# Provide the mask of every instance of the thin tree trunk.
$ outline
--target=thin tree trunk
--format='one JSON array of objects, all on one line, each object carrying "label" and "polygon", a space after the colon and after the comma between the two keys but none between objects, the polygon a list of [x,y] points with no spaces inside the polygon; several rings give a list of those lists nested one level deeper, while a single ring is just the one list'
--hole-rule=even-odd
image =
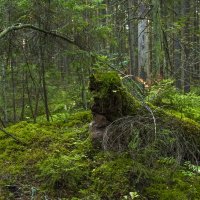
[{"label": "thin tree trunk", "polygon": [[21,111],[20,120],[24,120],[25,105],[25,70],[23,65],[22,79],[22,96],[21,103],[22,101],[21,107]]},{"label": "thin tree trunk", "polygon": [[30,110],[32,117],[34,118],[33,108],[32,104],[32,100],[31,93],[29,87],[28,75],[26,71],[26,87],[28,98]]},{"label": "thin tree trunk", "polygon": [[133,8],[134,4],[133,0],[128,0],[128,18],[129,34],[129,46],[130,62],[130,70],[129,70],[131,75],[133,75],[133,79],[137,74],[137,69],[135,63],[135,55],[134,51],[136,48],[134,44],[135,42],[135,29],[133,19]]},{"label": "thin tree trunk", "polygon": [[189,46],[190,38],[190,33],[189,29],[190,21],[189,15],[190,11],[190,2],[188,0],[184,0],[183,5],[183,14],[187,17],[184,29],[185,44],[184,46],[185,62],[184,68],[185,66],[184,73],[184,92],[186,93],[190,92],[190,79],[191,73],[190,60],[189,62],[190,56],[190,50]]},{"label": "thin tree trunk", "polygon": [[[182,75],[182,69],[181,51],[182,53],[181,46],[181,40],[180,42],[181,33],[180,31],[176,31],[173,36],[173,66],[174,76],[176,80],[176,88],[180,90],[182,90],[182,87],[183,83],[181,73]],[[174,20],[179,17],[180,17],[181,13],[181,6],[177,5],[177,2],[174,2],[173,4],[176,15],[174,14],[173,20]]]},{"label": "thin tree trunk", "polygon": [[153,0],[153,54],[153,59],[155,60],[153,65],[154,65],[153,73],[156,78],[163,78],[164,74],[164,68],[163,64],[164,58],[163,59],[162,41],[162,33],[161,29],[160,14],[160,1],[158,0]]},{"label": "thin tree trunk", "polygon": [[44,62],[42,61],[41,65],[42,71],[42,84],[44,99],[45,110],[46,116],[47,121],[50,121],[50,118],[48,104],[48,97],[47,92],[46,79],[45,75],[46,75]]},{"label": "thin tree trunk", "polygon": [[82,85],[81,92],[82,96],[81,94],[82,97],[83,107],[85,109],[87,109],[88,105],[87,104],[87,99],[86,86],[84,74],[84,72],[83,68],[81,68],[81,72],[80,77],[81,75],[81,81]]},{"label": "thin tree trunk", "polygon": [[4,122],[7,123],[8,121],[7,105],[7,100],[6,89],[7,91],[6,82],[6,68],[5,64],[2,64],[2,90],[3,96],[2,94],[3,98],[3,108],[4,118]]},{"label": "thin tree trunk", "polygon": [[34,122],[35,124],[37,120],[38,110],[39,101],[40,97],[39,99],[40,95],[40,90],[38,87],[38,90],[36,92],[35,104],[34,115]]},{"label": "thin tree trunk", "polygon": [[5,127],[6,129],[6,126],[4,122],[1,118],[0,116],[0,121],[4,129]]},{"label": "thin tree trunk", "polygon": [[13,113],[13,121],[16,122],[16,88],[14,76],[15,76],[14,73],[14,68],[12,60],[12,59],[11,57],[10,63],[11,73],[12,87],[12,99]]},{"label": "thin tree trunk", "polygon": [[46,79],[45,75],[46,77],[45,64],[45,60],[43,46],[42,44],[45,42],[41,40],[45,40],[45,38],[41,38],[40,41],[40,64],[41,74],[42,88],[44,100],[44,104],[46,117],[47,121],[50,121],[50,118],[48,104],[48,97],[47,92]]}]

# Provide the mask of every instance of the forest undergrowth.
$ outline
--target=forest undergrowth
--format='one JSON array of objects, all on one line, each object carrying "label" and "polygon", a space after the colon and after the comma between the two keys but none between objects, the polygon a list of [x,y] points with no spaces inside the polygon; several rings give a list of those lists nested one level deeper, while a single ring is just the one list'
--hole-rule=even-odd
[{"label": "forest undergrowth", "polygon": [[[52,115],[53,122],[45,122],[42,117],[37,123],[23,121],[8,127],[6,131],[15,135],[23,143],[19,143],[4,133],[0,131],[0,199],[4,200],[11,199],[29,199],[34,200],[38,199],[87,200],[116,200],[147,199],[154,200],[158,199],[163,200],[190,200],[200,199],[200,169],[198,165],[199,157],[199,150],[195,140],[194,144],[176,130],[169,129],[173,124],[163,127],[163,121],[159,121],[163,111],[156,117],[156,110],[161,109],[170,115],[182,119],[196,127],[197,131],[200,126],[200,95],[197,90],[186,95],[182,94],[175,89],[171,80],[165,80],[152,86],[143,99],[145,105],[153,105],[151,109],[155,115],[156,122],[153,120],[152,113],[148,112],[146,115],[136,116],[128,116],[116,120],[107,127],[104,137],[103,144],[103,148],[95,148],[92,140],[90,136],[89,124],[92,120],[92,115],[90,111],[77,111],[72,113],[56,112]],[[128,139],[126,142],[124,138]]]}]

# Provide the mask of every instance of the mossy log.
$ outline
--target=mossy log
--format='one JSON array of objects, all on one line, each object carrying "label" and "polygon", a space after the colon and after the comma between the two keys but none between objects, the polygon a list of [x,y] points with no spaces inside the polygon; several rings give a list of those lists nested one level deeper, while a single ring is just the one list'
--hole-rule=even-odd
[{"label": "mossy log", "polygon": [[[123,85],[120,76],[115,72],[109,72],[103,73],[102,72],[93,74],[90,78],[90,83],[89,88],[93,95],[93,104],[91,108],[93,115],[93,121],[91,125],[92,138],[98,142],[102,142],[102,138],[104,133],[107,126],[120,118],[128,116],[135,116],[135,120],[138,116],[145,115],[151,111],[155,117],[156,121],[155,123],[159,124],[158,129],[168,129],[179,134],[179,138],[183,136],[184,140],[194,143],[199,150],[200,148],[200,125],[192,120],[188,119],[183,119],[166,111],[162,109],[149,104],[145,104],[139,101],[133,96],[129,93]],[[153,122],[152,118],[151,120],[152,126],[154,126]]]}]

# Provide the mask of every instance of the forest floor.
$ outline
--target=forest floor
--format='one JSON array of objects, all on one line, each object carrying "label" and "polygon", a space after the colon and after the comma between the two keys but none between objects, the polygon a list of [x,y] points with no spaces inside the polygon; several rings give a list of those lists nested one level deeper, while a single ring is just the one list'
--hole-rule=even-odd
[{"label": "forest floor", "polygon": [[[79,111],[66,115],[62,113],[56,113],[53,117],[53,122],[45,122],[42,120],[37,123],[23,121],[4,129],[16,136],[22,143],[16,141],[4,133],[0,132],[0,199],[5,200],[11,199],[34,200],[39,199],[86,200],[101,200],[146,199],[177,200],[200,199],[200,170],[197,164],[192,160],[185,160],[180,162],[175,155],[156,156],[160,150],[156,147],[148,146],[142,149],[137,149],[137,144],[139,141],[135,136],[129,145],[130,148],[123,151],[102,150],[101,148],[95,148],[90,136],[89,124],[92,120],[92,115],[90,111]],[[166,94],[159,96],[159,101],[154,100],[154,104],[164,105],[167,112],[173,113],[177,116],[194,121],[195,123],[199,124],[200,118],[198,110],[200,101],[199,95],[193,93],[186,95],[177,94],[173,89]],[[166,145],[176,143],[175,139],[166,130],[161,132],[165,139],[169,140]],[[152,95],[158,91],[156,85],[150,93],[148,98],[152,98]]]}]

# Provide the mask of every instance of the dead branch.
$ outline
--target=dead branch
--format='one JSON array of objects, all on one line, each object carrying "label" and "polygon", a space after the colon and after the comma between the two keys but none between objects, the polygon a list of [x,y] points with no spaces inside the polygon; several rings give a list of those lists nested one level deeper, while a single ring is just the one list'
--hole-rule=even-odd
[{"label": "dead branch", "polygon": [[7,35],[9,33],[13,31],[25,29],[30,29],[41,32],[42,33],[56,37],[68,42],[69,43],[78,47],[81,49],[82,49],[84,48],[80,46],[75,40],[71,39],[68,37],[62,34],[57,32],[57,31],[48,30],[42,29],[38,27],[31,24],[23,24],[19,23],[21,24],[16,24],[9,27],[5,29],[1,32],[0,33],[0,39]]},{"label": "dead branch", "polygon": [[15,136],[12,134],[1,128],[0,127],[0,131],[1,131],[7,135],[8,136],[12,138],[17,142],[24,145],[26,143],[23,142]]}]

